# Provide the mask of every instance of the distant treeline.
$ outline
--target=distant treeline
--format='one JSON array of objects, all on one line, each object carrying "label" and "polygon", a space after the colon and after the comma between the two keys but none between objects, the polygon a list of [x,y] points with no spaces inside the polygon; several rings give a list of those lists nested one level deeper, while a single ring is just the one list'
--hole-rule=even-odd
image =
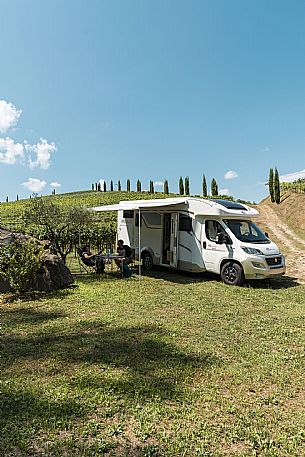
[{"label": "distant treeline", "polygon": [[[112,179],[109,184],[109,186],[105,180],[100,181],[91,184],[91,190],[94,191],[106,192],[109,191],[123,191],[122,185],[120,180],[115,184]],[[205,175],[203,175],[202,180],[202,196],[206,198],[209,194],[214,197],[218,196],[218,185],[216,179],[212,178],[210,186],[210,193],[208,193],[207,181]],[[190,196],[190,180],[187,175],[184,179],[181,175],[178,181],[178,194],[183,195]],[[170,194],[169,184],[166,178],[163,183],[163,188],[162,192],[167,195]],[[149,193],[155,193],[155,184],[153,180],[149,180]],[[139,178],[136,183],[136,192],[142,192],[142,184]],[[127,179],[125,189],[127,192],[131,192],[131,183],[130,179]],[[158,182],[158,187],[160,185]]]}]

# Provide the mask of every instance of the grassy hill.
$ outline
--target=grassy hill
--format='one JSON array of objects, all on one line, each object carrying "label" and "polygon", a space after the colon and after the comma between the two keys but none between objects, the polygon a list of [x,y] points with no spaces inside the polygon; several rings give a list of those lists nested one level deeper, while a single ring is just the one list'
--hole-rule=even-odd
[{"label": "grassy hill", "polygon": [[258,210],[260,210],[260,207],[264,205],[271,205],[272,208],[276,213],[281,220],[286,224],[301,238],[305,239],[305,194],[301,194],[289,191],[282,192],[281,203],[278,205],[274,203],[271,203],[270,197],[268,197],[261,202],[258,206]]}]

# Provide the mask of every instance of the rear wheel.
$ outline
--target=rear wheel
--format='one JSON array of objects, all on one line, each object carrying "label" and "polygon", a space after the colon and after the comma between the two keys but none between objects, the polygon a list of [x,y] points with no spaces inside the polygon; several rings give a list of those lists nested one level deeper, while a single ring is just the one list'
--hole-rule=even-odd
[{"label": "rear wheel", "polygon": [[238,264],[234,262],[227,262],[222,266],[221,271],[221,278],[224,283],[230,285],[242,285],[244,282],[244,275],[243,268]]},{"label": "rear wheel", "polygon": [[142,256],[142,265],[144,270],[151,270],[153,267],[153,260],[151,255],[147,252],[144,252]]}]

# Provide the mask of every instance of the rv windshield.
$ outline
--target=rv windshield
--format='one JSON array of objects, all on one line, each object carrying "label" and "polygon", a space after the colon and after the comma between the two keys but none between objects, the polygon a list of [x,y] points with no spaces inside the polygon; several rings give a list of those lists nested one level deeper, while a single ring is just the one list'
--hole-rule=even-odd
[{"label": "rv windshield", "polygon": [[235,236],[238,239],[243,242],[250,243],[262,243],[266,244],[271,242],[262,231],[260,228],[255,225],[252,221],[238,220],[233,220],[226,220],[224,221],[228,227]]}]

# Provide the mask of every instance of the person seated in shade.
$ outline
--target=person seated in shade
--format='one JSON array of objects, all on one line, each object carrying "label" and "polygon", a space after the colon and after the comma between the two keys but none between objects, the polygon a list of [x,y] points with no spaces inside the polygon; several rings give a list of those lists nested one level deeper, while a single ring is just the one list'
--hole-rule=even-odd
[{"label": "person seated in shade", "polygon": [[126,245],[123,240],[118,240],[117,253],[120,256],[124,258],[120,259],[116,259],[115,261],[118,267],[121,269],[123,277],[128,278],[131,276],[131,271],[128,265],[133,262],[134,257],[135,253],[134,249],[130,248],[130,246]]},{"label": "person seated in shade", "polygon": [[93,267],[96,271],[96,273],[103,273],[105,268],[105,266],[103,258],[97,254],[92,254],[88,245],[87,245],[83,247],[82,252],[81,258],[83,262],[85,265]]},{"label": "person seated in shade", "polygon": [[[135,253],[134,248],[133,250],[130,246],[126,245],[122,239],[120,239],[119,241],[118,239],[117,254],[124,257],[123,262],[128,265],[129,264],[133,262]],[[120,262],[118,258],[117,263],[119,266],[120,264]]]}]

